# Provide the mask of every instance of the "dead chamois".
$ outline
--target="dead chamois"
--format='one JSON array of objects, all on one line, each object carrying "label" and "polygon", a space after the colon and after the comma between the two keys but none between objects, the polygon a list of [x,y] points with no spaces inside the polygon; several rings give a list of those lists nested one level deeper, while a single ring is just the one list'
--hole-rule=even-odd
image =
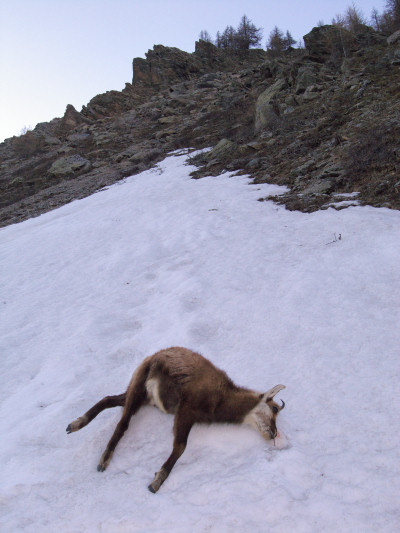
[{"label": "dead chamois", "polygon": [[122,416],[98,464],[97,471],[104,471],[109,464],[116,446],[128,427],[131,418],[141,406],[149,404],[158,407],[162,412],[174,414],[174,438],[172,454],[163,465],[148,488],[153,493],[157,492],[170,473],[176,462],[185,450],[189,433],[194,423],[209,423],[213,422],[243,424],[248,424],[255,428],[267,440],[273,439],[277,436],[276,419],[279,412],[285,405],[283,401],[281,406],[273,401],[274,396],[286,386],[278,384],[263,394],[252,390],[236,386],[226,374],[201,355],[185,348],[174,347],[157,352],[144,360],[134,373],[125,393],[114,396],[106,396],[80,417],[67,426],[67,433],[78,431],[89,423],[104,409],[123,405]]}]

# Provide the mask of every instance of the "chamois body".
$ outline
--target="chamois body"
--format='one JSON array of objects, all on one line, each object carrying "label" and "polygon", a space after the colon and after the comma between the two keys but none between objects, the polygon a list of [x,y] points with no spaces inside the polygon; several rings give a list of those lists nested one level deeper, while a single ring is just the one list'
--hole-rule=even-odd
[{"label": "chamois body", "polygon": [[210,361],[197,353],[185,348],[175,347],[160,351],[145,359],[135,371],[125,393],[115,396],[108,396],[102,399],[81,417],[68,425],[66,432],[70,433],[81,429],[103,410],[110,407],[123,406],[122,416],[99,462],[98,471],[104,471],[110,462],[114,449],[128,427],[130,419],[142,405],[154,405],[163,412],[175,415],[174,426],[174,443],[172,453],[155,477],[148,490],[156,492],[168,476],[174,465],[185,449],[189,432],[195,423],[223,422],[240,424],[245,423],[254,427],[267,439],[275,438],[276,434],[276,416],[283,407],[276,404],[273,400],[274,395],[282,389],[284,385],[277,385],[265,393],[258,393],[252,390],[236,386],[226,373],[213,365]]}]

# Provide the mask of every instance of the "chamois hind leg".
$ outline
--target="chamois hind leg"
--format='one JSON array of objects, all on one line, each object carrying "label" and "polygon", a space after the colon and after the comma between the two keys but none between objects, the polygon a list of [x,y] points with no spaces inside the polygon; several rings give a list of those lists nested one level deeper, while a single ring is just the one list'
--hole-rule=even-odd
[{"label": "chamois hind leg", "polygon": [[146,380],[151,366],[152,357],[147,357],[135,371],[132,376],[126,392],[125,402],[122,416],[116,427],[116,428],[105,450],[100,459],[97,469],[99,471],[104,471],[107,467],[111,459],[116,446],[128,427],[131,418],[147,400]]},{"label": "chamois hind leg", "polygon": [[90,422],[102,411],[109,408],[120,406],[124,406],[126,398],[126,392],[119,395],[105,397],[97,403],[83,415],[72,422],[68,425],[66,429],[67,433],[71,433],[79,430],[85,426]]},{"label": "chamois hind leg", "polygon": [[116,427],[116,428],[101,457],[96,470],[103,472],[108,466],[114,451],[119,441],[122,437],[127,429],[131,418],[139,409],[144,403],[147,397],[144,389],[131,394],[129,400],[126,401],[122,416]]},{"label": "chamois hind leg", "polygon": [[160,471],[156,473],[153,482],[147,487],[152,493],[156,493],[165,480],[166,480],[175,464],[186,448],[188,436],[194,422],[189,412],[185,412],[185,408],[179,408],[174,421],[174,440],[172,453],[162,467]]}]

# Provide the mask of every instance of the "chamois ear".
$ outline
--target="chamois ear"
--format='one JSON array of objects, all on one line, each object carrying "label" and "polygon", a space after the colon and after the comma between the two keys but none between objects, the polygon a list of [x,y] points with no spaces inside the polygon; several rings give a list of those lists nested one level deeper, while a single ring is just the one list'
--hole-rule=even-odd
[{"label": "chamois ear", "polygon": [[266,397],[266,402],[267,402],[273,399],[276,394],[283,389],[286,388],[284,385],[280,384],[278,385],[277,385],[272,388],[265,393],[264,394],[265,399]]}]

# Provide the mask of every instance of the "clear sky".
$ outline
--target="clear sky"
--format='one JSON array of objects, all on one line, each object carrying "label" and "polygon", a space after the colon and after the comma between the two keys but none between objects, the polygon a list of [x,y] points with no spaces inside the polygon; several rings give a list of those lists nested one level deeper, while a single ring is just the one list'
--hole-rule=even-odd
[{"label": "clear sky", "polygon": [[[321,20],[328,24],[337,13],[343,14],[352,0],[278,0],[200,0],[0,0],[0,141],[7,137],[20,134],[21,129],[63,115],[67,104],[72,104],[79,110],[95,95],[112,89],[121,90],[132,78],[132,58],[141,57],[155,44],[174,46],[191,53],[202,29],[207,30],[213,38],[218,30],[223,30],[228,24],[237,27],[242,15],[246,14],[255,25],[264,29],[263,48],[270,32],[275,25],[284,30],[288,29],[297,41]],[[369,20],[373,6],[382,13],[386,0],[358,0],[355,4]]]}]

